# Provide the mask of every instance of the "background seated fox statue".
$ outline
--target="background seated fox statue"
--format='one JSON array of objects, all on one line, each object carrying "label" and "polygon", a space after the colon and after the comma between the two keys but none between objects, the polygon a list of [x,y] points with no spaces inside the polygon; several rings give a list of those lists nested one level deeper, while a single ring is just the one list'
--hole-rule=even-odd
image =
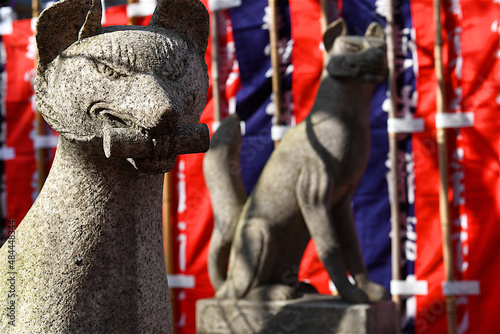
[{"label": "background seated fox statue", "polygon": [[[364,36],[346,36],[346,26],[341,18],[330,25],[324,36],[324,43],[328,56],[314,106],[306,119],[288,132],[271,156],[264,168],[256,185],[248,198],[243,186],[239,165],[239,151],[241,140],[238,117],[233,115],[226,118],[212,138],[210,148],[204,159],[205,179],[211,194],[215,221],[210,247],[208,269],[217,298],[242,298],[258,300],[276,300],[294,298],[315,288],[298,281],[298,271],[303,253],[310,239],[314,240],[318,255],[342,298],[346,301],[360,303],[387,299],[387,293],[384,288],[370,280],[363,260],[351,211],[351,200],[368,162],[370,146],[370,131],[369,114],[372,91],[375,84],[384,80],[387,71],[383,30],[377,23],[370,25]],[[350,284],[346,271],[354,278],[356,285]]]},{"label": "background seated fox statue", "polygon": [[38,20],[36,37],[39,57],[35,87],[37,107],[44,118],[60,135],[53,166],[41,192],[19,227],[0,251],[0,333],[171,333],[172,318],[162,240],[162,195],[163,173],[171,169],[178,154],[206,151],[209,144],[208,127],[198,123],[204,107],[208,82],[207,69],[204,58],[208,37],[208,14],[200,0],[159,0],[149,27],[123,26],[101,28],[101,0],[63,0],[42,12]]}]

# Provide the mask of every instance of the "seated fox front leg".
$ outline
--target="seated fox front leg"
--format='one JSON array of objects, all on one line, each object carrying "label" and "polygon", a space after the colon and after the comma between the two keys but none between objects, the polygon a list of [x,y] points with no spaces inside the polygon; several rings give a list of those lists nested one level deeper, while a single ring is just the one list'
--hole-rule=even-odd
[{"label": "seated fox front leg", "polygon": [[317,253],[324,266],[342,298],[347,301],[357,303],[363,303],[368,302],[368,298],[365,292],[359,288],[351,284],[347,276],[347,270],[344,261],[342,251],[331,213],[330,200],[333,193],[333,185],[331,177],[326,167],[314,166],[308,164],[302,168],[298,179],[296,189],[296,194],[298,203],[309,232],[316,245]]},{"label": "seated fox front leg", "polygon": [[356,282],[357,286],[367,294],[370,301],[379,301],[388,299],[388,294],[384,287],[370,280],[362,255],[356,228],[352,214],[351,207],[352,194],[343,197],[333,208],[332,215],[336,230],[341,241],[341,247],[346,265],[347,269]]},{"label": "seated fox front leg", "polygon": [[250,290],[262,284],[266,280],[265,273],[271,270],[264,270],[265,264],[270,262],[274,252],[269,252],[269,232],[263,227],[267,224],[262,219],[256,218],[252,218],[247,221],[240,221],[236,232],[230,256],[227,277],[225,281],[222,285],[216,292],[216,297],[233,299],[246,297]]}]

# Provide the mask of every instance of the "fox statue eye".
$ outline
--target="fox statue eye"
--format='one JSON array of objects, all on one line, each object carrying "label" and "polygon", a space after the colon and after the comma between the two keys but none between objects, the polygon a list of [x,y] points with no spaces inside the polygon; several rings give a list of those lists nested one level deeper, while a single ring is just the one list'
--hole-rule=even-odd
[{"label": "fox statue eye", "polygon": [[106,64],[100,62],[96,62],[96,66],[98,71],[105,76],[113,80],[118,79],[123,76],[125,75],[117,71],[110,66]]}]

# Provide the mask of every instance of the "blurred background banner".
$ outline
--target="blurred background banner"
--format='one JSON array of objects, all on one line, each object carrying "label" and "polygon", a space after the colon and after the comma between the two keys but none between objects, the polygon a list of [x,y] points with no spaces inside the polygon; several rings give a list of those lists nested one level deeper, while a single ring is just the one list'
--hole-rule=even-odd
[{"label": "blurred background banner", "polygon": [[[476,282],[480,294],[468,292],[456,296],[458,333],[500,333],[496,320],[497,296],[500,291],[500,262],[498,247],[500,236],[500,53],[499,45],[500,3],[496,0],[468,1],[464,0],[445,0],[442,9],[446,95],[446,112],[455,115],[443,120],[448,136],[449,205],[451,210],[452,234],[456,279]],[[444,275],[438,201],[439,177],[436,136],[436,82],[433,53],[434,33],[432,1],[428,0],[393,1],[392,13],[394,17],[397,126],[390,131],[397,132],[397,189],[399,202],[401,233],[401,278],[411,286],[415,280],[428,282],[428,293],[403,296],[402,329],[407,333],[447,333],[445,302],[442,287]],[[212,49],[218,56],[217,60],[221,118],[236,112],[241,116],[244,133],[241,160],[246,190],[251,190],[274,147],[271,131],[275,109],[273,102],[269,37],[270,13],[267,0],[216,1],[202,0],[213,19],[217,18],[217,45],[209,44],[206,57],[210,75],[213,64]],[[44,148],[47,152],[45,164],[50,167],[57,135],[48,128],[45,136],[36,135],[35,128],[33,81],[36,50],[31,21],[20,2],[7,4],[0,11],[0,95],[0,171],[1,213],[3,220],[14,219],[19,224],[37,195],[37,175],[35,149]],[[170,176],[170,214],[165,219],[171,230],[168,242],[171,266],[170,284],[173,289],[174,320],[176,333],[195,333],[195,300],[214,296],[206,266],[208,247],[213,224],[210,197],[202,175],[202,154],[180,156]],[[372,129],[370,161],[352,205],[364,257],[372,279],[390,289],[391,265],[388,140],[388,115],[390,100],[387,82],[375,88],[370,119]],[[305,118],[314,101],[323,64],[320,0],[284,0],[278,2],[278,34],[283,120],[291,127]],[[327,16],[330,22],[339,17],[345,18],[350,34],[363,35],[369,23],[376,21],[385,27],[391,9],[388,0],[330,0]],[[153,8],[151,1],[129,4],[107,1],[103,25],[126,25],[131,15],[138,26],[148,24]],[[323,293],[336,293],[311,243],[305,253],[299,273],[301,278],[313,284]],[[214,81],[211,74],[206,107],[201,120],[214,130]],[[1,231],[5,237],[5,223]]]}]

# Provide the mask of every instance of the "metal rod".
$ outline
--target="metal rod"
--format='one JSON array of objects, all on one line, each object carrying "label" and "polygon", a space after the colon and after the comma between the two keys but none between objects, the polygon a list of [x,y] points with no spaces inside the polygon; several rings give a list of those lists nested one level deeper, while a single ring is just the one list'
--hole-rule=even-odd
[{"label": "metal rod", "polygon": [[[451,234],[450,213],[448,197],[448,173],[447,142],[446,129],[442,128],[437,128],[437,134],[438,154],[440,177],[439,205],[443,247],[443,257],[446,281],[451,282],[455,280]],[[433,0],[434,10],[435,34],[434,53],[435,67],[435,71],[437,82],[436,103],[437,113],[445,113],[445,95],[444,74],[442,54],[442,48],[443,42],[442,38],[441,11],[441,4],[440,0]],[[457,333],[456,316],[455,296],[446,296],[446,309],[448,325],[448,332],[451,334]]]}]

